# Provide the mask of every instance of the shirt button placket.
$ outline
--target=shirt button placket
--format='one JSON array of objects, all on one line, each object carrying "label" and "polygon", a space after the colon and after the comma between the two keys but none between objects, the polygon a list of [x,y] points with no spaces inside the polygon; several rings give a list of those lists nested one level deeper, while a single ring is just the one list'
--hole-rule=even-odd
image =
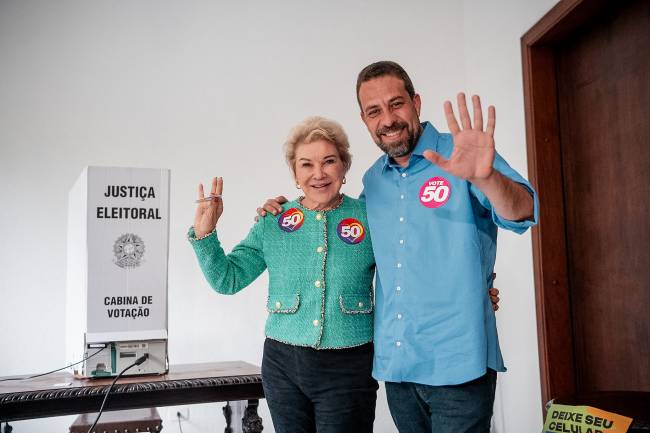
[{"label": "shirt button placket", "polygon": [[396,253],[396,267],[395,294],[397,297],[394,303],[395,309],[393,310],[394,330],[395,339],[394,344],[396,349],[400,350],[403,344],[403,339],[404,325],[400,311],[403,311],[402,304],[402,288],[405,260],[405,243],[408,218],[407,208],[408,200],[408,173],[401,172],[398,183],[399,187],[398,200],[397,200],[398,209],[396,225],[397,227],[396,233],[397,235],[394,246]]},{"label": "shirt button placket", "polygon": [[405,171],[399,174],[399,189],[398,212],[397,235],[398,243],[395,245],[396,251],[397,266],[396,293],[399,294],[401,290],[400,284],[402,280],[402,271],[404,264],[404,247],[406,231],[407,199],[407,187],[408,173]]},{"label": "shirt button placket", "polygon": [[403,317],[401,313],[397,313],[394,317],[395,329],[394,336],[395,334],[395,343],[396,349],[400,349],[404,342],[403,335],[404,337],[404,324],[402,319]]}]

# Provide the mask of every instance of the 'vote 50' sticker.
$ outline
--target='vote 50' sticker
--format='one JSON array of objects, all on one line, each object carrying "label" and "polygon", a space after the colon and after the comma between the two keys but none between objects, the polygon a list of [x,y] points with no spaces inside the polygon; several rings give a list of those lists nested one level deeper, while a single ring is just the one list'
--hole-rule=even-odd
[{"label": "'vote 50' sticker", "polygon": [[278,224],[281,229],[286,232],[293,232],[299,229],[302,225],[304,221],[304,213],[300,209],[296,208],[291,208],[285,212],[280,216],[278,220]]},{"label": "'vote 50' sticker", "polygon": [[365,230],[361,222],[353,218],[348,218],[341,220],[337,227],[337,231],[339,238],[348,244],[358,244],[364,239],[365,235]]},{"label": "'vote 50' sticker", "polygon": [[448,200],[451,194],[451,184],[443,177],[437,176],[432,178],[431,178],[424,183],[420,189],[419,198],[422,205],[429,208],[437,208],[443,206]]}]

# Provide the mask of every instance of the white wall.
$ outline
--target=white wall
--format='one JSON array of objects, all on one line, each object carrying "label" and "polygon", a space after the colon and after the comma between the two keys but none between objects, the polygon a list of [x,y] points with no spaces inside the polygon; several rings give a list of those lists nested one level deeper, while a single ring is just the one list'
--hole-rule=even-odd
[{"label": "white wall", "polygon": [[[480,0],[464,0],[464,31],[465,81],[468,91],[479,93],[486,102],[496,106],[496,148],[523,176],[527,172],[520,37],[555,4],[555,0],[536,1],[500,0],[497,4]],[[525,431],[537,431],[542,424],[540,383],[535,312],[534,288],[532,276],[532,251],[529,231],[523,237],[506,231],[500,231],[496,267],[497,278],[496,285],[501,288],[501,305],[497,315],[500,342],[508,373],[499,375],[493,423],[496,431],[513,433]]]},{"label": "white wall", "polygon": [[[281,145],[290,127],[307,115],[318,114],[338,119],[349,133],[355,160],[344,191],[355,196],[360,190],[360,175],[379,154],[359,119],[354,90],[356,75],[363,66],[378,59],[395,59],[409,71],[423,100],[423,116],[446,131],[441,102],[463,89],[478,93],[497,108],[497,147],[513,166],[525,174],[526,160],[519,37],[553,5],[556,0],[421,1],[403,5],[388,1],[223,3],[203,1],[4,1],[0,3],[0,233],[3,242],[0,251],[0,348],[0,376],[44,371],[63,365],[67,193],[84,165],[164,167],[172,170],[169,293],[170,360],[173,364],[240,359],[259,365],[263,338],[265,277],[234,298],[214,295],[203,280],[184,233],[193,220],[195,186],[215,175],[224,176],[225,212],[221,222],[223,244],[232,246],[247,233],[257,205],[270,195],[297,195],[281,154]],[[498,317],[502,348],[510,372],[500,376],[495,421],[496,432],[539,430],[541,420],[530,237],[501,233],[497,269],[502,301]],[[186,433],[223,431],[219,404],[191,406]],[[13,423],[16,432],[65,431],[73,416]],[[377,413],[376,432],[394,432],[382,391]],[[177,424],[168,420],[176,409],[165,411],[165,431],[177,431]],[[267,431],[273,431],[266,407],[261,408]]]}]

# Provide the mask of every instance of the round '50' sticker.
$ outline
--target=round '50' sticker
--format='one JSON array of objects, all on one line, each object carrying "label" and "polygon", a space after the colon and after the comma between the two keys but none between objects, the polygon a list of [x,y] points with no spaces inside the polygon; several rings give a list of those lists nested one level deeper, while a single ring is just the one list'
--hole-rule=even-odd
[{"label": "round '50' sticker", "polygon": [[337,227],[337,233],[339,237],[343,241],[348,244],[358,244],[364,239],[365,235],[365,229],[361,222],[353,218],[347,218],[342,220],[341,220]]},{"label": "round '50' sticker", "polygon": [[295,208],[291,208],[283,213],[278,219],[278,224],[281,229],[286,232],[294,232],[299,229],[302,225],[304,221],[304,214],[301,209]]},{"label": "round '50' sticker", "polygon": [[419,198],[422,205],[429,208],[437,208],[442,206],[447,203],[451,195],[451,184],[443,177],[438,176],[428,179],[421,187],[419,193]]}]

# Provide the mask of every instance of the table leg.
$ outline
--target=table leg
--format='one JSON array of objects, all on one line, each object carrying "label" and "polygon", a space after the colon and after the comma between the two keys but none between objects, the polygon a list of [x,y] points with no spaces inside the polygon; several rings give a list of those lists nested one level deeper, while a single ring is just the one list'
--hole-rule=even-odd
[{"label": "table leg", "polygon": [[231,425],[232,421],[232,409],[230,405],[230,402],[226,402],[226,406],[224,406],[222,410],[225,418],[226,420],[226,426],[224,430],[224,433],[233,433],[233,430]]},{"label": "table leg", "polygon": [[226,427],[223,433],[261,433],[263,429],[262,418],[257,414],[257,409],[259,404],[259,400],[255,399],[253,400],[228,402],[223,408],[223,413],[226,420]]},{"label": "table leg", "polygon": [[261,433],[263,429],[262,420],[260,416],[258,415],[257,410],[259,404],[259,400],[255,399],[253,400],[248,400],[248,404],[245,410],[244,416],[242,420],[243,433]]}]

